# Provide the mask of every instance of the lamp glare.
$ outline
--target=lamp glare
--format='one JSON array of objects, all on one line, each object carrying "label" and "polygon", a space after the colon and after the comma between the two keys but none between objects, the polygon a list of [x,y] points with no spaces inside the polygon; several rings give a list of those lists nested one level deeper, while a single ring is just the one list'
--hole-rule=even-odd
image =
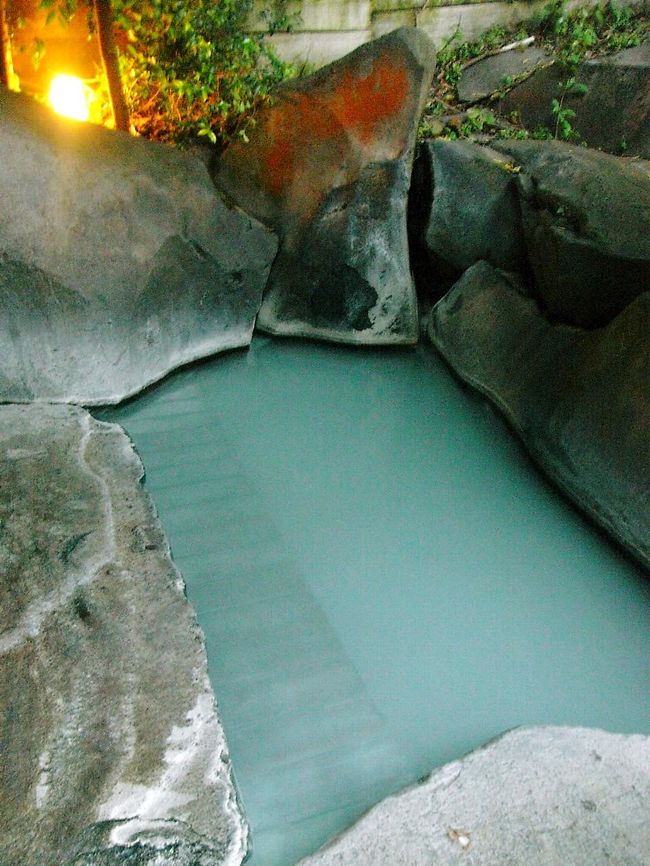
[{"label": "lamp glare", "polygon": [[66,74],[59,74],[51,82],[48,98],[50,106],[58,113],[63,116],[80,121],[87,121],[89,117],[89,98],[88,89],[80,78]]}]

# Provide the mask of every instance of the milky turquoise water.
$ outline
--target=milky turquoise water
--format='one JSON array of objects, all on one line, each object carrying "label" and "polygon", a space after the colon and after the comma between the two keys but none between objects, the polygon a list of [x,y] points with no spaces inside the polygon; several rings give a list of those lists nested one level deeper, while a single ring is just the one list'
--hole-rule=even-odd
[{"label": "milky turquoise water", "polygon": [[126,406],[97,414],[123,424],[134,440],[147,470],[146,484],[155,501],[207,639],[209,663],[242,798],[253,831],[253,866],[290,866],[346,826],[377,800],[512,726],[547,723],[596,726],[619,732],[650,732],[650,580],[560,497],[537,472],[498,416],[482,400],[461,386],[431,350],[360,350],[255,337],[253,347],[180,372]]}]

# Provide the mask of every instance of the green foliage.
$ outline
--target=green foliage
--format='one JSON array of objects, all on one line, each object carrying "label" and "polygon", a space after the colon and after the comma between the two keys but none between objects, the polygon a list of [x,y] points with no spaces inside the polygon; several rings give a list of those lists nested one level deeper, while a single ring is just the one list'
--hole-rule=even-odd
[{"label": "green foliage", "polygon": [[[201,136],[222,147],[235,137],[245,138],[259,106],[268,101],[272,90],[279,82],[296,73],[293,67],[280,61],[259,35],[248,33],[245,28],[253,0],[112,0],[115,35],[119,50],[122,82],[130,113],[132,126],[137,133],[153,139],[183,144]],[[76,0],[41,0],[41,5],[65,20],[76,12]]]},{"label": "green foliage", "polygon": [[[650,12],[647,5],[620,7],[612,0],[605,4],[568,9],[563,0],[552,0],[527,24],[510,27],[498,26],[490,28],[478,39],[465,42],[458,28],[437,53],[437,69],[432,96],[426,108],[420,131],[421,136],[430,135],[432,130],[446,138],[472,137],[488,132],[502,138],[560,138],[572,141],[578,137],[571,122],[576,117],[576,109],[565,104],[566,98],[583,95],[588,88],[576,80],[577,67],[586,59],[636,45],[650,33]],[[458,102],[457,85],[465,66],[472,60],[491,54],[508,43],[525,39],[534,35],[537,44],[547,48],[559,62],[566,75],[558,87],[558,96],[553,99],[550,109],[555,119],[555,129],[525,130],[515,118],[510,125],[501,122],[488,110],[491,105],[530,73],[505,77],[501,84],[501,90],[482,101],[482,106],[461,114],[460,123],[455,116],[464,109]]]},{"label": "green foliage", "polygon": [[438,51],[436,55],[436,81],[443,95],[455,95],[455,89],[462,73],[463,67],[471,60],[505,45],[509,38],[507,28],[502,25],[496,25],[489,29],[477,40],[465,41],[459,27]]},{"label": "green foliage", "polygon": [[151,0],[143,7],[141,0],[113,0],[116,20],[126,37],[122,53],[122,76],[134,124],[138,132],[153,138],[178,141],[199,135],[223,144],[237,136],[244,137],[256,108],[267,100],[274,85],[292,72],[291,68],[281,63],[259,38],[244,31],[251,3],[244,0]]},{"label": "green foliage", "polygon": [[576,112],[572,109],[567,107],[563,107],[561,102],[554,98],[552,100],[552,110],[553,114],[556,118],[556,129],[555,138],[561,137],[566,140],[574,137],[575,133],[571,124],[570,120],[576,116]]},{"label": "green foliage", "polygon": [[560,99],[552,98],[551,109],[553,114],[556,119],[555,138],[560,138],[567,140],[576,138],[577,134],[571,123],[571,119],[576,116],[575,110],[564,106],[564,99],[568,94],[583,95],[588,91],[588,87],[584,84],[577,81],[574,75],[557,85],[561,93]]},{"label": "green foliage", "polygon": [[622,7],[612,0],[603,5],[587,6],[569,10],[562,0],[551,0],[531,23],[531,29],[541,40],[551,46],[561,62],[573,71],[583,60],[598,54],[616,51],[639,44],[642,37],[648,33],[648,21],[647,8]]}]

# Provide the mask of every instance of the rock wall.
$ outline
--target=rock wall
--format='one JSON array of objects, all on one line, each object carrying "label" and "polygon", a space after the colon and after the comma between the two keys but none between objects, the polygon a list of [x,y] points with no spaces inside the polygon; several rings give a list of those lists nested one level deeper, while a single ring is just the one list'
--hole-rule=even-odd
[{"label": "rock wall", "polygon": [[556,484],[579,506],[646,565],[650,567],[650,451],[647,446],[650,411],[650,353],[647,342],[650,289],[650,177],[633,162],[560,142],[494,141],[489,149],[466,141],[424,143],[417,162],[411,195],[411,241],[422,301],[433,306],[428,331],[435,346],[460,377],[489,397],[505,414],[534,457]]},{"label": "rock wall", "polygon": [[491,399],[502,410],[537,461],[561,489],[640,560],[650,567],[650,459],[648,445],[648,420],[650,416],[650,353],[647,349],[647,336],[650,331],[650,291],[638,297],[607,326],[590,332],[549,322],[532,299],[524,297],[517,283],[482,261],[469,268],[446,296],[435,306],[430,323],[430,338],[459,376]]},{"label": "rock wall", "polygon": [[[416,27],[422,30],[438,47],[459,28],[467,39],[474,38],[493,25],[519,22],[529,18],[546,4],[546,0],[435,0],[337,0],[289,0],[285,8],[292,21],[291,32],[278,32],[270,38],[279,55],[288,60],[322,66],[342,56],[368,41],[402,26]],[[265,30],[268,19],[261,14],[272,5],[272,0],[255,0],[253,12],[250,17],[251,30]],[[582,5],[598,0],[578,0]]]},{"label": "rock wall", "polygon": [[[586,93],[566,93],[563,105],[575,112],[571,124],[577,135],[591,147],[627,157],[638,156],[650,160],[650,40],[611,55],[591,59],[581,64],[576,73],[577,82],[586,88]],[[506,118],[513,111],[517,112],[523,125],[529,129],[545,128],[554,130],[557,120],[551,111],[552,99],[558,94],[558,86],[566,76],[557,62],[548,63],[529,78],[516,86],[497,103],[499,112]]]}]

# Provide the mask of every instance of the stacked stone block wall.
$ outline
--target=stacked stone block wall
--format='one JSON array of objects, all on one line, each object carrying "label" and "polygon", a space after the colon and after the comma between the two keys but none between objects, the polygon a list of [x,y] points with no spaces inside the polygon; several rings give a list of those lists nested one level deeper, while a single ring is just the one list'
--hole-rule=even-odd
[{"label": "stacked stone block wall", "polygon": [[[546,4],[549,0],[287,0],[283,7],[292,20],[292,29],[288,32],[277,32],[271,38],[279,55],[285,59],[299,63],[306,62],[318,67],[340,57],[367,41],[401,26],[414,26],[422,29],[439,48],[458,28],[466,39],[475,38],[494,24],[505,24],[527,20]],[[251,30],[264,30],[268,27],[261,12],[272,4],[272,0],[255,0],[255,7],[250,19]],[[599,0],[569,0],[568,5],[585,5]]]}]

